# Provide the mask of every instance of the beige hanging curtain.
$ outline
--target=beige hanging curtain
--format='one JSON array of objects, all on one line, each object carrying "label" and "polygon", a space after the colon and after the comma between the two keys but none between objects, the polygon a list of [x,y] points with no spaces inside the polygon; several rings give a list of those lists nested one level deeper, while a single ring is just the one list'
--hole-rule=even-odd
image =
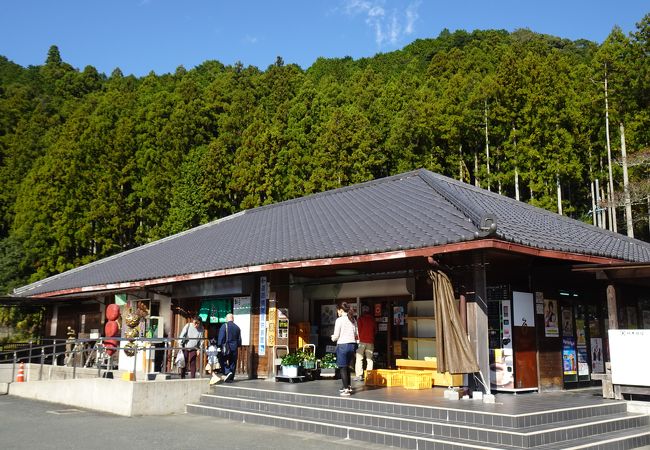
[{"label": "beige hanging curtain", "polygon": [[437,369],[439,373],[448,372],[454,374],[479,372],[479,367],[468,338],[462,327],[460,316],[455,304],[455,299],[451,282],[446,274],[439,271],[429,270],[428,274],[432,281],[435,306]]}]

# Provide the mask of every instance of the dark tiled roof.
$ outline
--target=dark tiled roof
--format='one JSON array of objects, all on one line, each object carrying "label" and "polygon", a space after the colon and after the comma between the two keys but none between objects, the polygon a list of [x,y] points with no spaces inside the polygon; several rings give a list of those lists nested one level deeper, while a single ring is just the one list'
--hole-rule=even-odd
[{"label": "dark tiled roof", "polygon": [[597,228],[425,170],[411,172],[245,211],[228,217],[48,278],[16,290],[16,295],[30,295],[75,288],[150,279],[272,263],[365,254],[426,247],[477,239],[488,233],[480,228],[486,217],[496,216],[496,232],[493,237],[538,248],[602,256],[630,261],[650,262],[650,244]]}]

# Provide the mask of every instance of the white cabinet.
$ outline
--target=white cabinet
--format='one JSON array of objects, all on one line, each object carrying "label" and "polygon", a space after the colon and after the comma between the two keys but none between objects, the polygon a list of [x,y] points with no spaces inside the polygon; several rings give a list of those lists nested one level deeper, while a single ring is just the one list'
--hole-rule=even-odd
[{"label": "white cabinet", "polygon": [[434,304],[433,300],[413,300],[408,303],[407,308],[407,337],[403,338],[408,341],[408,355],[410,359],[424,359],[424,357],[432,357],[436,356],[435,341],[436,334],[435,329]]}]

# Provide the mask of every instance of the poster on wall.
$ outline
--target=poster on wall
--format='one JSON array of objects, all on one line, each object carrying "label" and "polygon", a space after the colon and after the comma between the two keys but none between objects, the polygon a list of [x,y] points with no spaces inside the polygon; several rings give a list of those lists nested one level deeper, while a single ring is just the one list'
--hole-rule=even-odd
[{"label": "poster on wall", "polygon": [[591,346],[592,366],[592,372],[597,373],[605,373],[604,366],[603,357],[602,338],[591,338],[590,341]]},{"label": "poster on wall", "polygon": [[582,377],[589,376],[588,352],[586,346],[579,346],[577,351],[578,369],[578,375]]},{"label": "poster on wall", "polygon": [[335,323],[337,316],[337,306],[333,304],[321,305],[321,326],[329,325],[333,325]]},{"label": "poster on wall", "polygon": [[591,318],[589,321],[589,331],[590,337],[600,337],[601,335],[599,323],[597,319]]},{"label": "poster on wall", "polygon": [[563,336],[573,336],[573,314],[571,308],[564,307],[561,309],[562,315],[561,313],[562,327],[562,332]]},{"label": "poster on wall", "polygon": [[234,322],[240,327],[241,333],[242,345],[246,346],[250,345],[251,302],[251,297],[237,297],[233,298],[233,308]]},{"label": "poster on wall", "polygon": [[535,323],[534,302],[532,293],[520,292],[513,291],[513,326],[530,327],[534,327]]},{"label": "poster on wall", "polygon": [[396,325],[404,325],[404,308],[401,306],[395,306],[393,309],[393,324]]},{"label": "poster on wall", "polygon": [[544,299],[544,317],[545,337],[559,337],[559,331],[557,319],[557,301],[550,299]]},{"label": "poster on wall", "polygon": [[576,322],[577,342],[578,346],[586,346],[586,336],[584,320],[580,319],[579,318]]},{"label": "poster on wall", "polygon": [[563,364],[563,371],[564,375],[577,375],[577,360],[575,346],[575,339],[571,337],[565,337],[562,339],[563,345],[563,350],[562,354]]}]

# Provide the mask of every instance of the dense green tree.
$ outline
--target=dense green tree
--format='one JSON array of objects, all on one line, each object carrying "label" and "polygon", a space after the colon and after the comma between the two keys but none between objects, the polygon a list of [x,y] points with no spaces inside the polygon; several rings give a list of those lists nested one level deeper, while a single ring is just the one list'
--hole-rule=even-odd
[{"label": "dense green tree", "polygon": [[[3,290],[250,208],[423,167],[522,200],[556,211],[560,199],[563,213],[590,222],[592,218],[591,182],[597,178],[603,187],[607,176],[603,81],[608,79],[612,146],[615,158],[620,152],[619,123],[624,125],[629,156],[633,161],[629,176],[636,189],[635,228],[647,240],[650,157],[650,15],[645,15],[629,37],[616,27],[602,44],[582,40],[572,41],[523,29],[510,33],[503,30],[441,32],[436,39],[419,39],[399,50],[366,58],[320,58],[306,71],[279,58],[265,69],[207,61],[190,70],[180,65],[174,73],[141,77],[125,76],[118,67],[108,77],[89,65],[81,71],[67,64],[56,46],[50,47],[44,65],[24,68],[0,56],[0,260],[0,286]],[[617,191],[621,185],[620,167],[615,166],[614,175]],[[24,322],[15,311],[4,315]]]}]

